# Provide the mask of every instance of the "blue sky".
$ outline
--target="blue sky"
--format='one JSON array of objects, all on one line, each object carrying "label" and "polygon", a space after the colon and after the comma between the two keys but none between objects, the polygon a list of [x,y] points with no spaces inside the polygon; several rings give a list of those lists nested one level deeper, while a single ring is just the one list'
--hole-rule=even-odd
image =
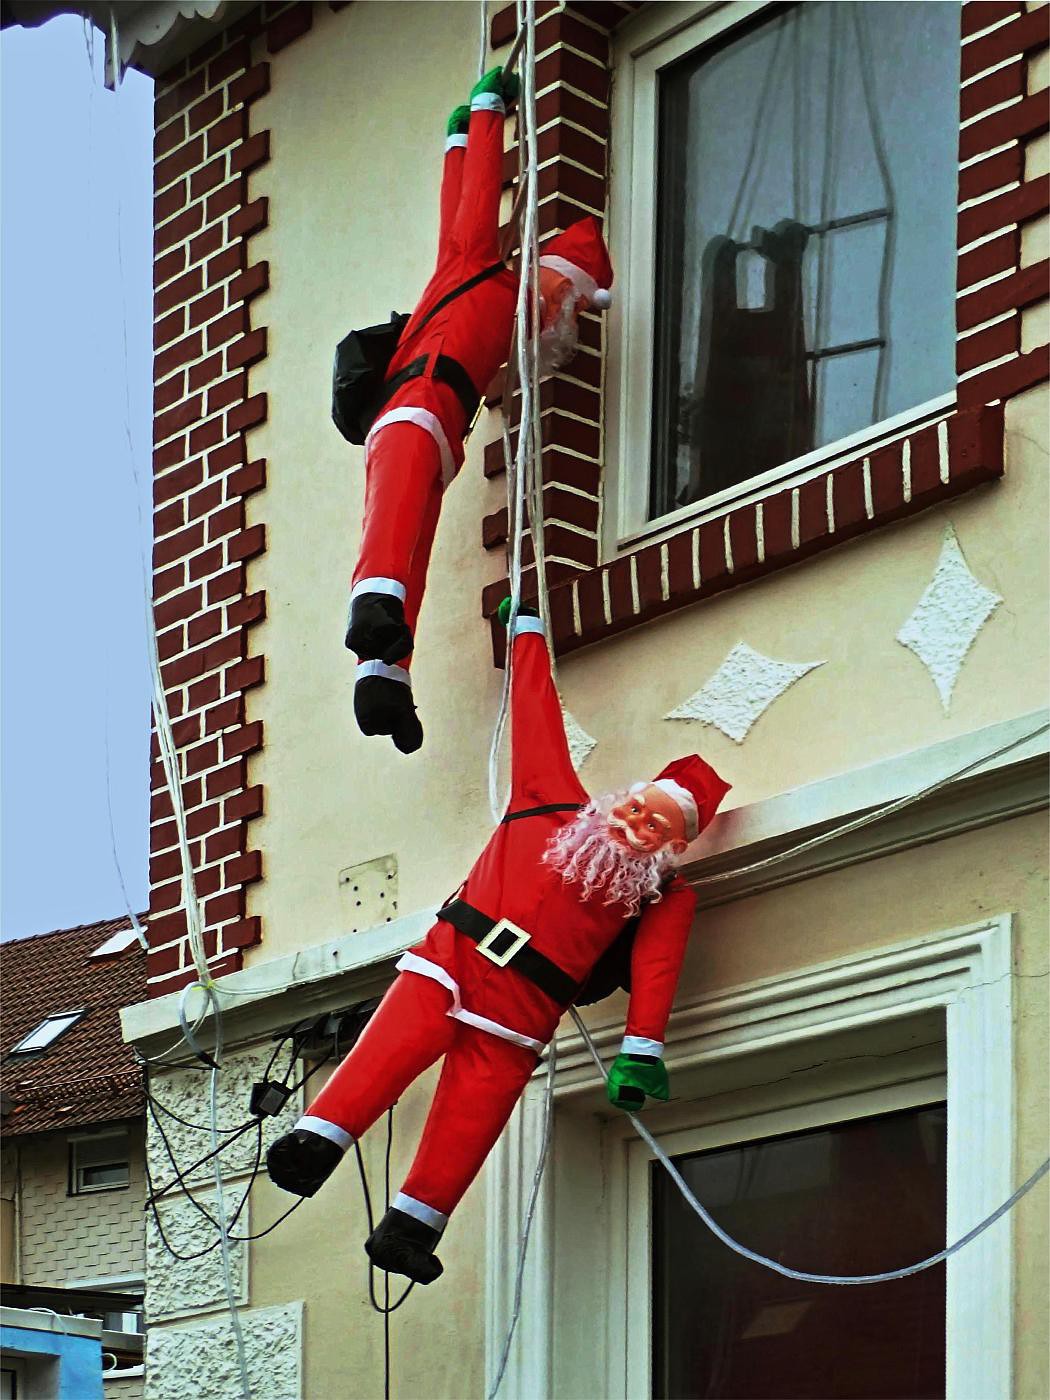
[{"label": "blue sky", "polygon": [[[152,81],[131,71],[117,96],[102,87],[103,39],[94,31],[94,78],[81,19],[67,15],[34,30],[8,29],[0,37],[0,290],[0,761],[0,930],[6,939],[119,914],[125,908],[113,857],[107,812],[106,741],[116,843],[132,902],[142,910],[147,898],[149,691],[138,510],[126,429],[130,426],[142,488],[145,529],[149,529],[150,339]],[[118,207],[123,255],[118,260]],[[125,373],[125,308],[129,375]]]}]

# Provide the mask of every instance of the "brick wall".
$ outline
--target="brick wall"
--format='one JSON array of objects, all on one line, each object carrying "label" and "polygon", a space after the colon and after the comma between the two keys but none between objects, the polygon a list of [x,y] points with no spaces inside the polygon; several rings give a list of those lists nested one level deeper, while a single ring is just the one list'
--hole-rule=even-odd
[{"label": "brick wall", "polygon": [[[957,411],[807,480],[699,525],[685,525],[669,537],[601,564],[598,529],[604,459],[602,379],[603,333],[599,318],[584,317],[582,352],[568,369],[545,383],[543,398],[545,535],[555,647],[563,654],[802,559],[1000,477],[1003,471],[1002,401],[1049,377],[1047,345],[1022,348],[1023,310],[1047,295],[1048,263],[1021,266],[1023,228],[1048,211],[1046,178],[1025,178],[1025,148],[1047,130],[1047,93],[1034,91],[1033,67],[1047,46],[1047,8],[1027,9],[1021,0],[971,0],[962,7],[958,246]],[[609,33],[635,6],[585,2],[537,6],[538,102],[541,163],[540,235],[549,237],[586,212],[604,212],[608,201],[610,66]],[[509,584],[503,577],[484,590],[481,612],[492,621],[493,658],[501,663],[504,636],[493,615]],[[482,544],[491,551],[505,545],[508,523],[503,509],[483,521]],[[514,6],[506,6],[492,20],[493,47],[509,44],[514,33]],[[486,450],[486,475],[503,472],[501,443]],[[529,571],[525,593],[535,590],[535,571]],[[508,157],[507,178],[516,170],[516,157]]]},{"label": "brick wall", "polygon": [[27,1285],[64,1286],[74,1281],[124,1275],[143,1276],[145,1265],[144,1205],[146,1194],[143,1127],[139,1123],[131,1127],[130,1185],[126,1189],[98,1192],[80,1196],[68,1196],[68,1141],[65,1134],[48,1134],[22,1140],[17,1149],[21,1156],[21,1282]]},{"label": "brick wall", "polygon": [[[266,355],[267,331],[253,316],[253,300],[268,287],[268,266],[251,258],[250,237],[268,224],[267,200],[251,197],[251,174],[269,159],[271,134],[252,123],[252,105],[270,89],[270,58],[312,28],[311,3],[257,5],[157,81],[155,98],[154,233],[154,606],[162,673],[181,763],[182,788],[209,964],[215,976],[239,968],[244,948],[260,941],[259,920],[245,917],[245,887],[262,877],[262,855],[251,847],[249,823],[263,811],[263,791],[249,782],[248,759],[263,743],[262,724],[246,722],[245,694],[265,681],[265,659],[252,648],[251,629],[265,616],[266,596],[249,588],[248,565],[266,550],[265,526],[246,527],[245,500],[266,485],[266,463],[251,454],[250,431],[267,419],[266,395],[251,393],[250,369]],[[151,996],[176,990],[196,977],[187,945],[175,824],[154,734],[151,767],[150,902],[148,976]]]}]

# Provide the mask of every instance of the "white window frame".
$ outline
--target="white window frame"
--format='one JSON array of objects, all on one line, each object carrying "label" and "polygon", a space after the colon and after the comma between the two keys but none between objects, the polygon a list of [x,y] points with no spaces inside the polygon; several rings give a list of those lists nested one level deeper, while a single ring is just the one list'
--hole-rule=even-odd
[{"label": "white window frame", "polygon": [[[106,1132],[71,1135],[68,1140],[70,1154],[69,1167],[69,1196],[86,1196],[108,1191],[127,1190],[131,1184],[131,1136],[127,1129]],[[109,1182],[92,1185],[81,1183],[80,1176],[85,1167],[78,1162],[78,1149],[88,1144],[96,1146],[108,1140],[113,1140],[122,1138],[126,1146],[122,1159],[119,1155],[110,1163],[92,1163],[86,1165],[93,1167],[111,1165],[116,1166],[126,1160],[127,1180],[120,1182]]]},{"label": "white window frame", "polygon": [[612,171],[609,219],[611,244],[617,251],[617,292],[609,313],[607,386],[606,499],[611,508],[603,513],[603,554],[607,560],[646,541],[654,541],[807,480],[945,414],[956,405],[955,390],[657,518],[647,520],[651,458],[658,141],[657,76],[660,69],[688,55],[767,7],[773,0],[680,0],[647,5],[619,29],[613,39]]},{"label": "white window frame", "polygon": [[[50,1048],[82,1019],[86,1013],[86,1007],[76,1010],[52,1013],[47,1016],[30,1031],[8,1052],[8,1056],[17,1056],[41,1054]],[[56,1023],[60,1023],[45,1040],[38,1039],[46,1029]]]},{"label": "white window frame", "polygon": [[[1001,1204],[1014,1191],[1012,920],[1004,914],[983,922],[927,935],[682,1003],[668,1027],[667,1054],[673,1082],[680,1087],[716,1068],[746,1069],[750,1056],[763,1055],[769,1091],[779,1093],[777,1063],[815,1039],[848,1033],[880,1044],[905,1018],[935,1014],[942,1018],[947,1061],[947,1093],[929,1065],[897,1083],[844,1081],[842,1103],[879,1112],[906,1104],[910,1093],[925,1102],[947,1097],[947,1236],[953,1241]],[[628,1154],[620,1124],[601,1130],[602,1099],[593,1067],[577,1036],[560,1039],[554,1144],[537,1205],[518,1326],[500,1399],[643,1400],[642,1360],[648,1365],[648,1338],[632,1341],[627,1299],[632,1261],[639,1258],[637,1237],[632,1250],[628,1190]],[[1013,1228],[1007,1217],[951,1259],[947,1266],[946,1380],[948,1400],[1013,1394]],[[493,1377],[510,1319],[519,1234],[542,1138],[544,1100],[542,1071],[530,1085],[491,1159],[488,1174],[486,1333],[487,1374]],[[690,1127],[688,1102],[650,1111],[647,1124],[658,1137]],[[616,1050],[623,1024],[611,1019],[591,1025],[607,1063]],[[785,1107],[758,1094],[760,1113]]]}]

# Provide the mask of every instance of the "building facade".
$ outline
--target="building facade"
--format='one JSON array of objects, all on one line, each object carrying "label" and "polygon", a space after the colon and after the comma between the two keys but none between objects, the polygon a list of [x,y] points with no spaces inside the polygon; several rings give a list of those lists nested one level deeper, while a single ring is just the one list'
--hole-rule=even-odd
[{"label": "building facade", "polygon": [[[779,7],[734,3],[538,4],[537,59],[541,237],[592,211],[605,218],[617,276],[613,311],[585,319],[580,354],[543,391],[545,537],[558,677],[588,790],[605,793],[695,748],[734,786],[723,814],[686,856],[701,907],[667,1038],[673,1100],[645,1118],[729,1233],[805,1271],[871,1273],[913,1262],[970,1229],[1039,1165],[1046,1147],[1046,834],[1047,8],[1019,3]],[[427,742],[410,758],[356,732],[342,627],[363,499],[363,460],[329,422],[331,350],[347,330],[412,304],[433,262],[444,122],[477,73],[477,6],[358,2],[225,6],[149,35],[126,26],[121,50],[156,74],[155,614],[210,961],[224,1010],[223,1122],[238,1123],[281,1031],[376,996],[487,837],[486,763],[498,697],[507,518],[498,409],[484,410],[443,510],[413,674]],[[796,1285],[734,1261],[688,1216],[628,1123],[607,1108],[593,1065],[568,1020],[559,1034],[553,1130],[503,1396],[721,1394],[1045,1396],[1046,1186],[939,1271],[869,1290]],[[362,1196],[350,1161],[324,1190],[263,1238],[234,1244],[231,1275],[258,1395],[380,1394],[384,1329],[369,1307]],[[391,1318],[393,1394],[480,1395],[494,1376],[512,1311],[519,1234],[544,1128],[543,1068],[441,1243],[446,1275]],[[240,1393],[219,1257],[176,1265],[155,1238],[147,1247],[148,1397]],[[153,1055],[177,1038],[180,993],[196,977],[187,943],[173,815],[154,748],[148,1000],[124,1013],[125,1035]],[[426,1075],[393,1116],[393,1189],[410,1161],[434,1081]],[[186,1064],[154,1080],[187,1120],[204,1122],[204,1076]],[[171,1238],[204,1247],[213,1236],[178,1190],[160,1208]],[[289,1201],[260,1178],[241,1216],[253,1236],[273,1225]],[[601,1051],[616,1050],[625,1004],[614,998],[587,1013]],[[488,7],[488,63],[510,50],[515,12]],[[361,1146],[375,1197],[388,1141],[379,1124]],[[251,1149],[228,1153],[231,1200],[254,1178]],[[199,1137],[174,1129],[176,1157],[195,1162]],[[508,121],[507,209],[517,165]]]}]

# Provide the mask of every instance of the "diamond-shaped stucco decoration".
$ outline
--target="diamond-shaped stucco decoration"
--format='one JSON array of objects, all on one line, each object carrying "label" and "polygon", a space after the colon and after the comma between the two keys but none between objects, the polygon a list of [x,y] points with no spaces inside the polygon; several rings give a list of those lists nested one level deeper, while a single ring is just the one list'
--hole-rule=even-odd
[{"label": "diamond-shaped stucco decoration", "polygon": [[912,651],[926,667],[938,691],[945,714],[949,711],[953,691],[967,653],[982,628],[1003,599],[978,581],[968,568],[953,527],[946,530],[940,555],[931,580],[915,608],[896,635],[898,641]]},{"label": "diamond-shaped stucco decoration", "polygon": [[736,645],[702,688],[663,717],[669,720],[696,720],[715,726],[737,743],[742,743],[753,725],[775,700],[804,675],[825,663],[821,661],[798,663],[781,662],[766,656],[742,642]]},{"label": "diamond-shaped stucco decoration", "polygon": [[574,768],[578,771],[596,746],[598,742],[584,730],[564,706],[562,706],[562,713],[566,737],[571,758]]}]

